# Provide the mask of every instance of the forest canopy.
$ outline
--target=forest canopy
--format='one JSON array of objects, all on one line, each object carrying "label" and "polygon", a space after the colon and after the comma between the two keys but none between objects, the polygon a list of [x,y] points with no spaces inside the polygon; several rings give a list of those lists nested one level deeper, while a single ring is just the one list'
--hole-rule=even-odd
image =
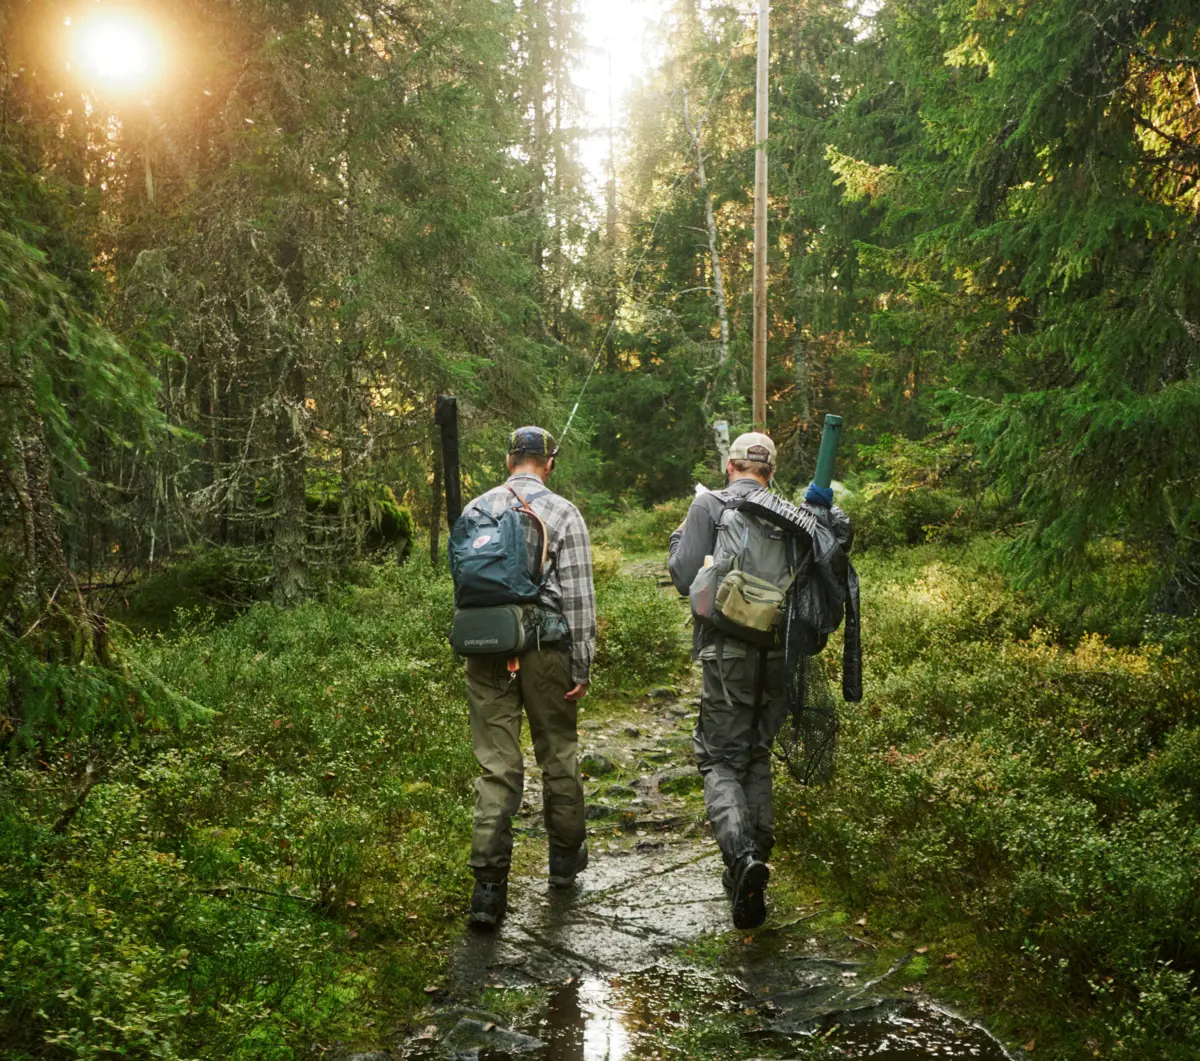
[{"label": "forest canopy", "polygon": [[[256,554],[276,603],[296,602],[361,549],[385,509],[404,505],[429,526],[436,458],[429,416],[437,392],[461,397],[468,484],[495,473],[499,435],[517,421],[560,427],[590,377],[563,466],[585,509],[598,515],[679,496],[716,466],[710,423],[746,424],[749,385],[753,24],[740,7],[680,0],[663,11],[659,62],[637,85],[603,189],[581,169],[584,114],[570,74],[583,46],[570,3],[210,2],[128,4],[12,1],[3,12],[3,204],[6,364],[4,419],[6,529],[3,567],[7,630],[20,634],[68,573],[91,584],[129,576],[203,545]],[[1019,516],[1010,561],[1027,577],[1080,570],[1095,542],[1119,538],[1162,572],[1149,607],[1196,610],[1200,427],[1194,352],[1200,327],[1196,214],[1197,16],[1189,3],[971,4],[909,0],[860,8],[810,0],[775,6],[771,45],[769,427],[781,445],[789,489],[806,478],[822,413],[846,414],[858,453],[883,440],[931,440],[916,464],[936,465],[945,446],[969,449],[988,487]],[[113,79],[85,60],[88,23],[117,13],[141,20],[159,57],[136,83]],[[37,516],[19,537],[17,511]]]}]

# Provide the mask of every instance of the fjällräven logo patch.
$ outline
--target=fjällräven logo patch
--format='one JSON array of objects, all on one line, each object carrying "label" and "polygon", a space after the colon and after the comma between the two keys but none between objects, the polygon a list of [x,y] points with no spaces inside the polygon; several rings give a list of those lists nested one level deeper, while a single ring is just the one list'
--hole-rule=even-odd
[{"label": "fj\u00e4llr\u00e4ven logo patch", "polygon": [[475,539],[472,544],[472,548],[477,550],[490,541],[492,536],[489,534],[483,534]]}]

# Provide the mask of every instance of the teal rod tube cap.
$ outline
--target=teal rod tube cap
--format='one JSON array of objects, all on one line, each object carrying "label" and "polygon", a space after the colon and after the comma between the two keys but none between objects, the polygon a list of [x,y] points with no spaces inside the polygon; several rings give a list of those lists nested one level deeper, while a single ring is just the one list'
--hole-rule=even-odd
[{"label": "teal rod tube cap", "polygon": [[827,414],[825,418],[816,470],[813,481],[820,488],[829,490],[833,477],[833,473],[842,430],[842,417],[835,414]]}]

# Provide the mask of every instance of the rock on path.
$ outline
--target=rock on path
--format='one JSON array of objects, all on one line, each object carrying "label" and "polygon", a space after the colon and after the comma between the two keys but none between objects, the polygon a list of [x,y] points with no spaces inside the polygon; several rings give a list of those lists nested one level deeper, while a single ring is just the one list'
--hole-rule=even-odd
[{"label": "rock on path", "polygon": [[566,978],[588,974],[611,975],[647,967],[667,951],[710,932],[726,929],[729,907],[720,883],[720,857],[695,845],[679,845],[662,853],[637,851],[595,858],[574,889],[559,892],[540,882],[522,882],[510,895],[510,913],[497,933],[473,933],[453,961],[451,978],[456,985],[476,987],[560,983]]}]

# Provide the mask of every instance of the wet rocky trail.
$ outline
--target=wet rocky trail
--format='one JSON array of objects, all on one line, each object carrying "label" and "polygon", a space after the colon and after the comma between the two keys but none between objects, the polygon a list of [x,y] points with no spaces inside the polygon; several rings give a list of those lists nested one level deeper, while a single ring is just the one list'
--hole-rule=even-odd
[{"label": "wet rocky trail", "polygon": [[481,1059],[527,1058],[531,1061],[610,1061],[678,1057],[765,1058],[867,1057],[900,1060],[934,1056],[1001,1060],[1012,1056],[982,1025],[959,1015],[924,993],[921,976],[930,959],[918,941],[876,936],[814,898],[803,899],[776,874],[766,924],[752,933],[734,931],[720,880],[721,860],[706,823],[689,743],[698,708],[698,680],[694,673],[679,685],[620,706],[586,700],[581,715],[581,764],[586,775],[591,865],[570,891],[555,891],[546,883],[546,847],[537,770],[530,770],[519,820],[508,917],[496,933],[465,931],[445,975],[430,984],[431,1007],[389,1054],[355,1055],[361,1061],[388,1057]]}]

